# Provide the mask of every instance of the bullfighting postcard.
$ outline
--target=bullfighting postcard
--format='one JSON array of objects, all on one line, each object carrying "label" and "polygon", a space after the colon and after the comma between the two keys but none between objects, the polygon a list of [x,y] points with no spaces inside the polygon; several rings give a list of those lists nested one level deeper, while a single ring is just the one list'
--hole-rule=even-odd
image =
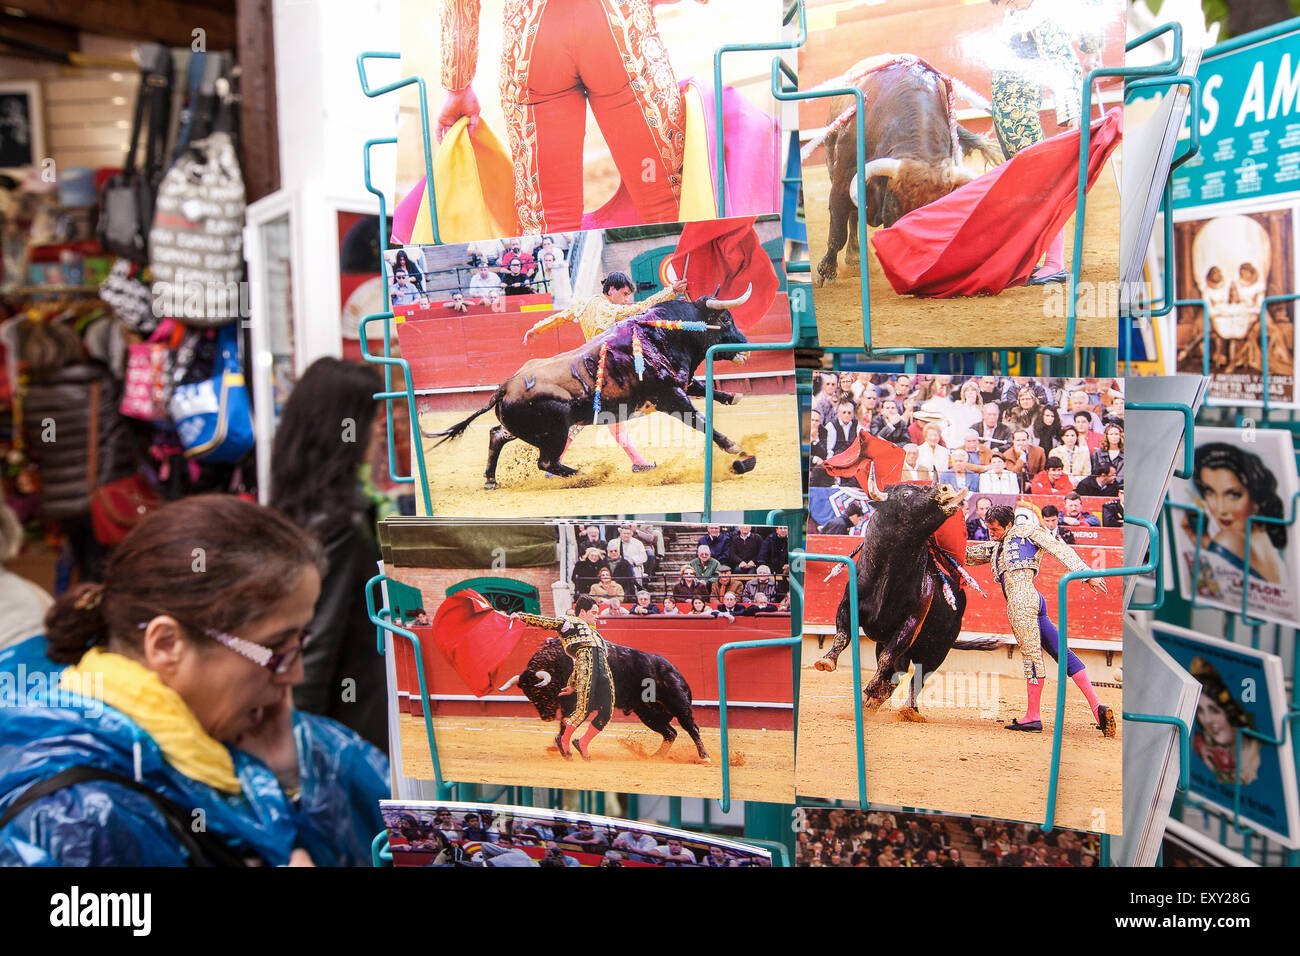
[{"label": "bullfighting postcard", "polygon": [[1300,846],[1300,809],[1297,805],[1297,783],[1290,735],[1285,730],[1288,705],[1280,657],[1218,638],[1156,622],[1152,633],[1160,645],[1202,685],[1191,742],[1190,793],[1231,817],[1237,807],[1243,825],[1258,829],[1262,835],[1293,849]]},{"label": "bullfighting postcard", "polygon": [[380,524],[391,617],[419,638],[425,686],[422,694],[413,641],[394,637],[397,705],[403,776],[433,778],[426,709],[444,780],[717,798],[723,794],[722,699],[727,701],[725,757],[732,797],[781,803],[793,800],[793,670],[789,647],[738,648],[726,654],[725,690],[719,686],[718,653],[723,644],[791,636],[788,528],[604,521],[455,522],[436,519],[391,519]]},{"label": "bullfighting postcard", "polygon": [[1100,839],[1096,834],[1058,828],[1046,833],[1037,825],[985,818],[912,812],[873,803],[870,809],[803,807],[796,809],[796,867],[906,867],[941,868],[1011,866],[1100,866]]},{"label": "bullfighting postcard", "polygon": [[863,346],[862,290],[869,287],[871,345],[921,348],[1062,346],[1066,342],[1083,129],[1088,129],[1085,174],[1087,197],[1077,299],[1076,346],[1115,347],[1118,304],[1120,201],[1118,175],[1111,158],[1121,137],[1121,84],[1114,78],[1095,79],[1086,115],[1083,95],[1090,70],[1123,65],[1126,17],[1124,0],[996,0],[992,3],[939,0],[920,8],[908,0],[885,0],[869,4],[837,3],[818,7],[798,59],[801,91],[861,90],[863,116],[852,94],[803,99],[799,106],[804,196],[819,338],[822,346]]},{"label": "bullfighting postcard", "polygon": [[[851,556],[854,566],[810,561],[806,573],[796,786],[802,796],[857,800],[858,784],[849,579],[856,574],[867,796],[869,801],[1040,823],[1045,818],[1054,731],[1064,722],[1055,823],[1078,830],[1121,832],[1121,587],[1118,579],[1074,579],[1062,604],[1058,585],[1067,573],[1123,567],[1124,400],[1122,380],[951,376],[844,372],[815,382],[810,439],[808,553]],[[1059,661],[1065,657],[1064,709],[1057,712]]]},{"label": "bullfighting postcard", "polygon": [[[729,50],[714,73],[714,52],[721,44],[771,43],[781,38],[782,8],[777,0],[402,0],[401,76],[422,78],[427,102],[428,156],[416,86],[401,91],[393,236],[398,243],[463,242],[477,239],[773,213],[779,211],[781,138],[770,76],[771,53]],[[436,238],[429,194],[436,206]]]},{"label": "bullfighting postcard", "polygon": [[1300,140],[1295,121],[1297,86],[1296,35],[1295,30],[1250,42],[1212,47],[1196,71],[1202,88],[1199,154],[1172,173],[1176,315],[1177,370],[1212,376],[1209,402],[1233,406],[1262,404],[1266,373],[1270,405],[1300,405],[1295,388],[1295,294],[1300,291],[1296,241],[1297,217],[1300,212]]},{"label": "bullfighting postcard", "polygon": [[[703,511],[707,455],[712,455],[711,494],[714,509],[799,507],[802,502],[793,351],[747,347],[791,342],[791,319],[781,258],[780,222],[753,217],[438,246],[410,246],[388,253],[399,344],[412,372],[419,437],[433,511],[438,516],[555,516]],[[709,350],[713,353],[713,393],[707,383]],[[709,413],[712,417],[711,445],[705,448]]]},{"label": "bullfighting postcard", "polygon": [[716,868],[771,867],[771,852],[749,843],[637,821],[562,810],[493,804],[380,801],[394,866],[403,867],[708,867]]},{"label": "bullfighting postcard", "polygon": [[1195,594],[1195,603],[1238,613],[1243,612],[1243,586],[1248,578],[1249,594],[1244,608],[1251,616],[1293,626],[1300,617],[1300,581],[1293,542],[1297,527],[1292,522],[1295,496],[1300,487],[1290,432],[1250,428],[1196,427],[1193,478],[1172,480],[1168,497],[1174,530],[1172,540],[1181,594]]}]

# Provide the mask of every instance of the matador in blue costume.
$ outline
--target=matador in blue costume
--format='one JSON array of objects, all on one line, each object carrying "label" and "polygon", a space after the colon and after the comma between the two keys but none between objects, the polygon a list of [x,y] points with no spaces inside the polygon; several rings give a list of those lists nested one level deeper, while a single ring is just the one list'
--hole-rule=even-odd
[{"label": "matador in blue costume", "polygon": [[[1072,571],[1088,570],[1088,566],[1073,550],[1032,519],[1018,523],[1015,511],[1008,505],[995,505],[989,509],[986,518],[992,540],[967,543],[967,565],[991,562],[995,580],[1002,588],[1013,633],[1022,655],[1027,686],[1027,704],[1025,717],[1005,725],[1007,729],[1031,732],[1042,732],[1040,705],[1046,671],[1043,659],[1044,650],[1054,660],[1058,660],[1060,640],[1059,632],[1047,613],[1046,601],[1034,584],[1046,551]],[[1083,663],[1071,650],[1067,652],[1067,673],[1085,696],[1103,736],[1115,737],[1116,721],[1113,709],[1099,702]],[[1104,593],[1106,589],[1101,578],[1088,578],[1084,584]]]}]

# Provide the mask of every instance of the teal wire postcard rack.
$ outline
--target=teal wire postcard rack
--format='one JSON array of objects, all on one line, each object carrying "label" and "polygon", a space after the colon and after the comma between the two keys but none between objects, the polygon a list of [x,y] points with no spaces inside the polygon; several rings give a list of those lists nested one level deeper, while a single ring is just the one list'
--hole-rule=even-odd
[{"label": "teal wire postcard rack", "polygon": [[[1086,180],[1089,129],[1082,126],[1074,251],[1070,269],[1066,343],[1018,351],[929,350],[873,347],[870,322],[870,289],[865,269],[861,277],[863,347],[827,349],[837,367],[843,358],[859,356],[888,368],[899,362],[911,374],[930,366],[988,375],[997,366],[1007,375],[1015,358],[1023,375],[1044,359],[1044,375],[1117,375],[1119,349],[1076,349],[1077,290],[1082,259],[1082,233],[1086,210]],[[418,484],[426,515],[434,513],[420,432],[415,419],[416,397],[409,362],[393,354],[393,323],[387,261],[381,263],[385,310],[361,321],[362,358],[380,367],[385,387],[374,397],[385,404],[389,468],[397,483]],[[793,631],[802,619],[802,584],[795,561],[853,562],[848,557],[805,552],[802,547],[802,513],[792,515],[792,633],[789,638],[726,643],[717,651],[722,745],[722,793],[717,803],[724,814],[731,806],[725,663],[729,655],[755,647],[790,646],[797,701],[801,634]],[[791,336],[788,342],[712,346],[705,357],[705,443],[711,448],[716,359],[734,351],[776,351],[815,346],[815,314],[811,283],[790,281]],[[355,61],[363,93],[375,99],[414,84],[418,93],[426,194],[435,245],[441,243],[435,197],[427,90],[422,77],[406,77],[380,86],[372,83],[366,71],[369,62],[400,60],[398,52],[359,53]],[[1115,76],[1127,77],[1127,87],[1188,84],[1199,101],[1198,83],[1177,73],[1182,61],[1182,35],[1178,24],[1166,24],[1126,44],[1129,51],[1168,32],[1173,36],[1174,53],[1167,62],[1145,67],[1099,69],[1087,75],[1083,110],[1090,110],[1094,80]],[[797,23],[795,39],[758,44],[724,44],[715,50],[714,69],[718,145],[715,196],[719,216],[725,215],[725,178],[721,99],[722,58],[730,52],[795,51],[808,41],[805,0],[798,0],[786,10],[785,25]],[[427,702],[428,686],[417,634],[395,621],[377,592],[387,579],[378,574],[366,584],[367,610],[382,653],[386,635],[411,642],[415,652],[420,692]],[[748,834],[751,807],[764,835],[745,836],[749,842],[770,847],[787,866],[792,842],[787,807],[745,804]],[[867,806],[857,602],[851,602],[859,804]],[[800,93],[797,72],[776,55],[771,66],[771,92],[779,103],[825,95],[852,95],[861,107],[862,91],[854,89]],[[371,179],[372,150],[377,146],[396,146],[395,136],[364,142],[365,188],[379,199],[379,247],[388,249],[390,232],[386,198]],[[1151,562],[1141,567],[1072,573],[1060,581],[1061,594],[1072,580],[1149,573],[1159,564],[1159,534],[1156,525],[1125,517],[1127,522],[1146,526],[1153,543]],[[438,797],[466,799],[466,791],[479,787],[443,778],[429,707],[423,711]],[[405,401],[415,465],[398,467],[394,425],[395,403]],[[560,791],[507,786],[487,795],[521,805],[534,805],[535,796],[556,806]],[[1059,720],[1053,742],[1053,758],[1045,829],[1054,825],[1062,730]],[[1057,713],[1063,706],[1068,626],[1063,599],[1060,629],[1062,654],[1058,677]],[[713,460],[706,454],[702,520],[712,519]],[[859,252],[866,261],[865,201],[858,183]],[[604,793],[580,792],[580,808],[603,812]],[[376,863],[392,860],[382,832],[372,847]],[[1171,279],[1164,284],[1165,300],[1153,314],[1166,314],[1174,308]],[[855,132],[859,163],[863,158],[864,122],[859,108]],[[787,262],[787,278],[811,272],[809,261]],[[797,151],[782,177],[783,188],[791,186],[797,177]],[[372,350],[368,328],[377,323],[382,331],[382,353]],[[670,823],[681,824],[681,798],[670,798]],[[1164,716],[1125,713],[1123,719],[1169,722]],[[1199,146],[1196,142],[1173,166],[1186,162]],[[847,585],[856,593],[856,572]],[[771,512],[770,523],[782,512]],[[1173,229],[1166,214],[1166,231]]]}]

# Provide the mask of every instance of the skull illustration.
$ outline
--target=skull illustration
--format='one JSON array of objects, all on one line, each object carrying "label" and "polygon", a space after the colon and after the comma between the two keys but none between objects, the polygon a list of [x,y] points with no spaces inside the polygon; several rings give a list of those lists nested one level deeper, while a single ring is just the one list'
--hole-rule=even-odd
[{"label": "skull illustration", "polygon": [[1195,282],[1208,305],[1212,327],[1219,336],[1228,339],[1243,339],[1251,324],[1259,315],[1266,289],[1271,255],[1271,245],[1267,231],[1257,222],[1243,214],[1214,218],[1197,235],[1193,243],[1192,253]]}]

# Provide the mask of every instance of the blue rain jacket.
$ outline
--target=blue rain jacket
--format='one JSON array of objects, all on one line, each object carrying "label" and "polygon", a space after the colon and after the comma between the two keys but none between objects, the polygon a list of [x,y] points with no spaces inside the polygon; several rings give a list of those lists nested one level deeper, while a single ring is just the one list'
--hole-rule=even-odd
[{"label": "blue rain jacket", "polygon": [[[36,637],[0,652],[0,815],[30,786],[74,765],[107,769],[139,781],[184,807],[202,809],[205,828],[242,852],[250,851],[268,865],[283,865],[297,846],[306,850],[317,865],[370,865],[370,840],[384,826],[377,802],[390,796],[388,760],[378,749],[332,719],[294,712],[302,792],[296,802],[288,799],[271,770],[257,758],[232,748],[236,774],[242,785],[242,794],[226,794],[183,775],[166,763],[158,745],[129,717],[97,700],[88,702],[57,687],[62,666],[45,658],[43,637]],[[158,866],[188,864],[186,852],[168,832],[164,816],[147,797],[111,782],[86,781],[44,796],[24,809],[0,831],[0,865]]]}]

